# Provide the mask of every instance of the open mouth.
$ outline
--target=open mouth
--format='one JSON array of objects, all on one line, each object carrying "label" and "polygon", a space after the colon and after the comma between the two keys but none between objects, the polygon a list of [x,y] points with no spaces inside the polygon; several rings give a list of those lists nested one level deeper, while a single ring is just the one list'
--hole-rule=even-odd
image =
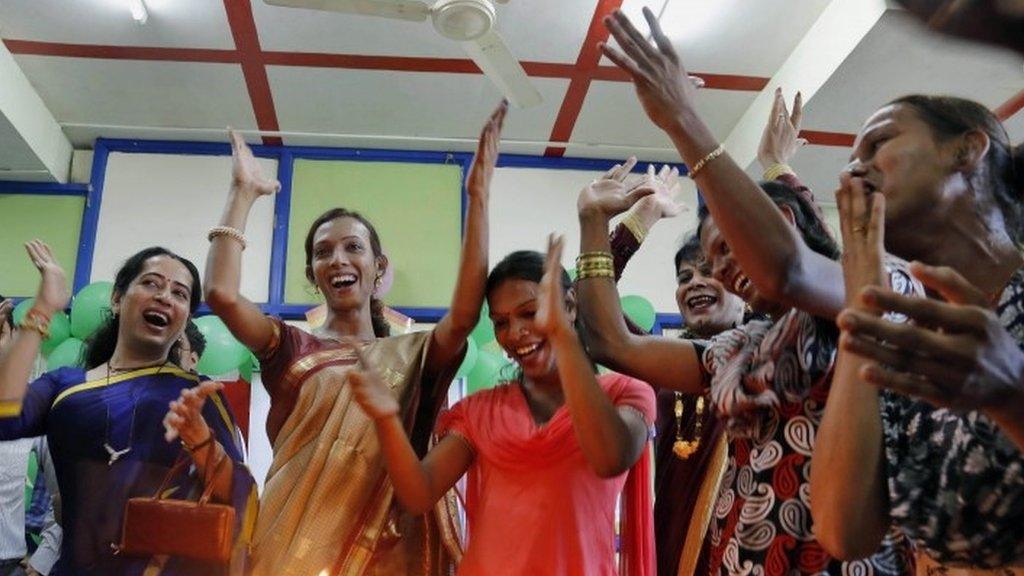
[{"label": "open mouth", "polygon": [[521,360],[527,359],[536,353],[542,346],[544,342],[537,342],[532,344],[519,347],[514,350],[516,357]]},{"label": "open mouth", "polygon": [[334,289],[339,290],[353,286],[357,281],[357,277],[353,274],[338,274],[330,278],[330,284]]},{"label": "open mouth", "polygon": [[703,294],[699,294],[687,298],[685,302],[687,307],[694,312],[699,312],[704,311],[714,306],[718,302],[717,298],[711,295]]},{"label": "open mouth", "polygon": [[744,295],[750,286],[751,284],[749,279],[745,275],[741,274],[737,274],[733,282],[733,292],[738,295]]},{"label": "open mouth", "polygon": [[155,311],[145,311],[143,314],[143,319],[149,324],[158,328],[166,328],[169,324],[169,317],[165,314]]}]

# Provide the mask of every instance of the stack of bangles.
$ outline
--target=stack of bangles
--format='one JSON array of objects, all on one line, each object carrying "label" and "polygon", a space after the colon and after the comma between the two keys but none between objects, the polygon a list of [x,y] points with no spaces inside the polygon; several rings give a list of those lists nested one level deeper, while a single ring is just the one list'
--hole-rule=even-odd
[{"label": "stack of bangles", "polygon": [[247,245],[247,242],[243,233],[243,232],[235,228],[227,226],[213,226],[208,233],[208,241],[212,241],[216,238],[222,236],[230,238],[236,241],[244,251]]},{"label": "stack of bangles", "polygon": [[609,278],[615,280],[614,267],[612,254],[608,252],[584,252],[579,255],[576,260],[577,280],[584,280],[590,278]]},{"label": "stack of bangles", "polygon": [[22,329],[32,330],[38,332],[43,340],[49,339],[50,334],[49,330],[51,319],[51,314],[45,312],[37,307],[33,306],[25,315],[18,326]]}]

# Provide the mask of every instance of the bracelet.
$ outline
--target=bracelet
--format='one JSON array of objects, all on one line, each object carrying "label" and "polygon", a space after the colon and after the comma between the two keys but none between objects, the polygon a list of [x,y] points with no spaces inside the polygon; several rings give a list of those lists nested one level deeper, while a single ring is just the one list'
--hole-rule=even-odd
[{"label": "bracelet", "polygon": [[213,241],[215,237],[225,236],[237,241],[241,246],[243,250],[247,247],[247,242],[243,233],[239,230],[235,228],[227,226],[213,226],[208,233],[208,241]]},{"label": "bracelet", "polygon": [[622,223],[632,234],[638,243],[643,243],[649,231],[636,214],[632,212],[629,212],[622,221]]},{"label": "bracelet", "polygon": [[690,169],[688,174],[691,179],[695,178],[698,173],[706,164],[720,156],[725,152],[724,146],[720,144],[716,148],[701,159]]},{"label": "bracelet", "polygon": [[32,307],[25,315],[19,324],[19,328],[37,331],[44,341],[50,336],[49,328],[50,320],[50,316],[36,308],[36,307]]},{"label": "bracelet", "polygon": [[593,278],[606,278],[615,279],[614,270],[611,269],[603,270],[591,270],[585,271],[579,270],[577,273],[577,281]]},{"label": "bracelet", "polygon": [[199,450],[213,443],[214,436],[211,430],[207,438],[201,442],[193,446],[191,446],[181,439],[182,446],[189,452],[193,454]]},{"label": "bracelet", "polygon": [[795,173],[789,165],[781,163],[774,164],[764,171],[762,179],[768,181],[773,181],[785,174],[791,175],[795,175]]}]

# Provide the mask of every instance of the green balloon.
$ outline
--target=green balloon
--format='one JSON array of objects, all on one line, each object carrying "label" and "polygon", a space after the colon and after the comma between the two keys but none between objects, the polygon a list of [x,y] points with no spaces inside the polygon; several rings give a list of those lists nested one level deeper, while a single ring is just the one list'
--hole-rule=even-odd
[{"label": "green balloon", "polygon": [[71,327],[69,317],[63,312],[59,312],[52,317],[49,326],[50,336],[42,343],[42,351],[45,356],[51,355],[54,350],[71,336]]},{"label": "green balloon", "polygon": [[34,298],[27,298],[18,304],[12,311],[12,319],[15,326],[19,326],[24,317],[34,304]]},{"label": "green balloon", "polygon": [[470,334],[470,338],[476,342],[480,347],[496,339],[495,335],[493,322],[489,319],[489,310],[487,304],[484,304],[482,308],[479,322]]},{"label": "green balloon", "polygon": [[654,326],[656,319],[656,313],[652,304],[646,299],[640,296],[630,295],[621,298],[621,304],[624,314],[638,326],[646,331],[650,331]]},{"label": "green balloon", "polygon": [[83,367],[83,357],[84,345],[83,341],[77,338],[71,337],[65,340],[54,349],[50,354],[47,360],[47,369],[51,371],[59,368],[71,366]]},{"label": "green balloon", "polygon": [[82,340],[87,338],[107,319],[110,313],[110,305],[113,289],[113,284],[109,282],[94,282],[81,289],[75,296],[72,302],[71,313],[71,335]]},{"label": "green balloon", "polygon": [[477,343],[470,338],[467,342],[467,349],[462,362],[456,373],[456,377],[465,377],[472,370],[476,363],[479,351]]},{"label": "green balloon", "polygon": [[474,367],[467,375],[467,393],[471,394],[481,390],[490,388],[496,385],[500,379],[500,371],[507,363],[504,357],[484,351],[479,351]]},{"label": "green balloon", "polygon": [[240,377],[247,382],[252,382],[253,370],[253,359],[251,355],[247,355],[245,359],[239,368]]},{"label": "green balloon", "polygon": [[578,274],[577,269],[574,267],[569,269],[568,268],[567,272],[571,280],[576,281]]},{"label": "green balloon", "polygon": [[247,348],[235,339],[221,319],[214,315],[210,315],[199,318],[194,321],[199,330],[206,339],[206,347],[197,365],[198,373],[214,376],[224,374],[239,369],[244,361],[248,360],[249,352]]}]

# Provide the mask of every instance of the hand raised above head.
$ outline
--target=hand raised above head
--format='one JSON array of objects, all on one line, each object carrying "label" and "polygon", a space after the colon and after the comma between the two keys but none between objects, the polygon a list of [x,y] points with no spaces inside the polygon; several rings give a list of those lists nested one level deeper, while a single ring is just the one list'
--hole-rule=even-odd
[{"label": "hand raised above head", "polygon": [[232,150],[232,190],[246,195],[253,200],[261,196],[272,195],[280,190],[281,185],[278,180],[264,177],[258,161],[250,148],[239,133],[229,128],[229,134]]},{"label": "hand raised above head", "polygon": [[806,145],[807,141],[799,137],[801,127],[803,111],[802,95],[799,91],[794,98],[793,109],[791,114],[787,108],[781,87],[776,90],[772,108],[758,148],[757,157],[763,169],[766,170],[777,164],[788,164],[802,146]]},{"label": "hand raised above head", "polygon": [[[593,181],[580,191],[577,202],[578,213],[581,217],[586,216],[598,215],[610,218],[629,209],[641,199],[655,193],[654,186],[645,183],[630,189],[624,181],[625,177],[616,174],[612,177]],[[635,159],[629,159],[635,163]]]},{"label": "hand raised above head", "polygon": [[561,330],[567,329],[573,330],[566,311],[565,296],[562,286],[562,276],[561,257],[564,244],[564,239],[561,235],[551,234],[548,240],[548,246],[545,263],[545,271],[538,290],[538,306],[534,319],[535,330],[539,333],[549,337]]},{"label": "hand raised above head", "polygon": [[25,244],[26,251],[32,263],[39,271],[41,276],[34,307],[41,308],[46,314],[53,314],[66,308],[70,300],[70,293],[67,286],[66,274],[57,261],[49,246],[40,240],[36,239]]},{"label": "hand raised above head", "polygon": [[502,100],[483,127],[480,136],[477,149],[467,179],[467,192],[470,197],[481,196],[488,194],[499,152],[500,138],[508,108],[508,100]]}]

